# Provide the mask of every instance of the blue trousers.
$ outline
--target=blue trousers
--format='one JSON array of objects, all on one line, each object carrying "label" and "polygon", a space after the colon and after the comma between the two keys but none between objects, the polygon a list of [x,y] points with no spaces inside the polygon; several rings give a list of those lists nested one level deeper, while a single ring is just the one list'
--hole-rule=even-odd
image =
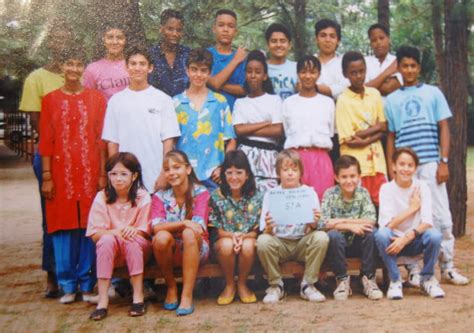
[{"label": "blue trousers", "polygon": [[54,273],[56,269],[55,266],[55,262],[53,244],[51,237],[47,232],[46,220],[45,203],[45,198],[41,195],[42,177],[42,169],[41,156],[36,152],[33,157],[32,165],[36,177],[38,182],[41,201],[42,221],[43,237],[42,260],[42,269],[47,272]]},{"label": "blue trousers", "polygon": [[86,229],[75,229],[73,230],[63,230],[55,232],[51,234],[54,248],[56,263],[56,274],[59,285],[65,293],[76,293],[79,286],[81,292],[92,292],[96,282],[95,261],[95,245],[91,239],[85,236]]},{"label": "blue trousers", "polygon": [[414,256],[423,253],[423,259],[424,265],[420,275],[423,281],[434,275],[434,268],[438,258],[441,246],[442,234],[434,228],[431,228],[427,230],[420,236],[404,247],[398,255],[390,255],[386,253],[386,249],[392,241],[391,238],[396,236],[391,229],[385,227],[378,230],[375,235],[376,245],[388,271],[391,282],[400,280],[400,273],[397,264],[397,256]]}]

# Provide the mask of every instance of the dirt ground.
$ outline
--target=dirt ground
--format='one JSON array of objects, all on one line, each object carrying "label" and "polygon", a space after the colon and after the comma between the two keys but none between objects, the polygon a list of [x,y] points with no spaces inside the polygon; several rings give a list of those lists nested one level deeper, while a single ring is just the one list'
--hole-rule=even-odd
[{"label": "dirt ground", "polygon": [[[474,325],[474,282],[467,286],[459,287],[442,284],[447,296],[443,299],[434,300],[422,295],[419,290],[405,288],[405,298],[399,302],[385,299],[375,302],[365,299],[358,283],[353,283],[354,295],[346,302],[335,302],[330,292],[326,294],[328,300],[321,304],[311,304],[300,299],[296,288],[281,304],[271,306],[260,303],[245,306],[237,301],[230,306],[220,307],[215,304],[215,297],[207,297],[196,300],[196,312],[191,316],[179,318],[172,312],[163,311],[161,302],[149,303],[145,317],[131,318],[126,315],[131,300],[124,300],[110,305],[108,318],[100,322],[92,322],[87,318],[94,306],[81,302],[61,306],[56,300],[44,299],[45,273],[40,269],[41,229],[39,200],[36,182],[29,163],[13,155],[0,143],[0,242],[2,253],[0,260],[0,332],[42,332],[111,331],[115,332],[192,331],[241,332],[260,331],[383,332],[471,332]],[[470,161],[468,171],[469,198],[467,234],[456,242],[456,265],[462,273],[474,279],[474,237],[473,233],[474,203],[474,163]],[[470,158],[474,159],[472,148]]]}]

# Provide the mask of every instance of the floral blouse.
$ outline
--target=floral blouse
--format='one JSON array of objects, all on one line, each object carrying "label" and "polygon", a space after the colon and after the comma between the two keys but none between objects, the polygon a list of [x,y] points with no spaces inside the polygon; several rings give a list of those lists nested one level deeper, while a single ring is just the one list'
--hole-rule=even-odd
[{"label": "floral blouse", "polygon": [[225,197],[219,188],[212,193],[209,205],[210,205],[209,226],[216,227],[228,232],[238,232],[247,233],[254,230],[258,227],[258,223],[261,211],[263,194],[260,192],[256,192],[251,198],[243,198],[236,202],[231,196]]}]

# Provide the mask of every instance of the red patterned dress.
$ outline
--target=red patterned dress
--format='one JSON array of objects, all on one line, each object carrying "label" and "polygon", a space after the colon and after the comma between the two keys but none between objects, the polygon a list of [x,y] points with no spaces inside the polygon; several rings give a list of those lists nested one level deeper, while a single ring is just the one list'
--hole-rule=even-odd
[{"label": "red patterned dress", "polygon": [[100,155],[105,146],[101,139],[101,135],[105,113],[106,103],[102,94],[98,91],[90,89],[84,89],[80,94],[66,94],[60,88],[45,96],[42,101],[42,111],[40,121],[40,133],[39,152],[41,156],[51,156],[51,173],[55,188],[55,194],[53,200],[46,200],[46,210],[48,234],[60,230],[86,229],[88,216],[90,208],[97,191],[100,169]]}]

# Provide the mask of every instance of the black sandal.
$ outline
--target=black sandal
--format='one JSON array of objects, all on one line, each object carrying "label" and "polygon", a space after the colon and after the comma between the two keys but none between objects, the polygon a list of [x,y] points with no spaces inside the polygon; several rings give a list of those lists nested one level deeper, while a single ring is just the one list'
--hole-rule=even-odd
[{"label": "black sandal", "polygon": [[99,321],[107,317],[108,310],[106,309],[108,308],[98,308],[94,310],[89,317],[92,320]]},{"label": "black sandal", "polygon": [[129,312],[129,316],[134,317],[143,316],[145,313],[145,305],[142,301],[142,303],[132,303],[132,305],[130,308]]}]

